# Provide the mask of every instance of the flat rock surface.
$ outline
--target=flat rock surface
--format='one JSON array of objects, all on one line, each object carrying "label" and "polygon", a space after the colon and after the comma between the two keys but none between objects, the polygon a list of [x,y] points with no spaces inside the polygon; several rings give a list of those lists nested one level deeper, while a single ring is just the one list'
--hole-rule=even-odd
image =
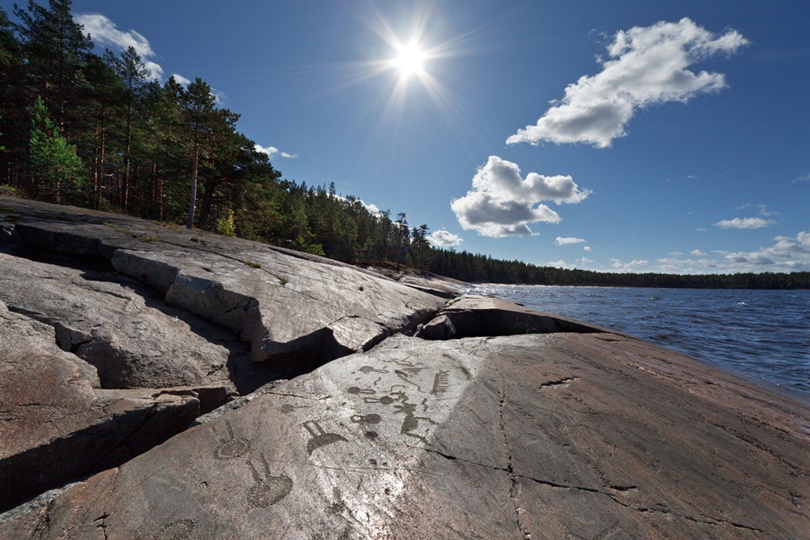
[{"label": "flat rock surface", "polygon": [[27,246],[58,253],[107,261],[118,272],[132,277],[154,288],[166,302],[233,331],[250,344],[254,361],[277,360],[316,365],[326,360],[370,347],[394,332],[413,329],[443,306],[446,300],[371,273],[322,258],[281,249],[258,243],[172,226],[165,226],[130,217],[14,199],[0,199],[0,217],[9,233]]},{"label": "flat rock surface", "polygon": [[809,538],[810,409],[666,350],[613,333],[568,333],[431,341],[396,335],[368,352],[344,357],[256,396],[250,403],[187,431],[118,468],[106,471],[51,497],[48,504],[0,517],[0,538],[464,538]]},{"label": "flat rock surface", "polygon": [[140,390],[100,390],[94,368],[79,358],[56,347],[54,328],[10,311],[0,301],[0,480],[0,509],[5,509],[45,490],[86,475],[118,465],[186,428],[199,412],[199,400],[191,395],[178,395]]}]

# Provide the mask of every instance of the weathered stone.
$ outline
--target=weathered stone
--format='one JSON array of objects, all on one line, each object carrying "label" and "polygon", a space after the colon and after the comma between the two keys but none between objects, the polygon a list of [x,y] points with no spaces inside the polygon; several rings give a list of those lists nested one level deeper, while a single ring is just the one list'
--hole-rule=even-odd
[{"label": "weathered stone", "polygon": [[122,463],[186,428],[199,412],[199,400],[192,396],[180,396],[144,390],[105,390],[93,388],[99,384],[94,368],[74,355],[63,351],[56,346],[54,328],[12,312],[0,301],[0,509],[5,509],[45,490]]},{"label": "weathered stone", "polygon": [[419,331],[417,335],[423,339],[438,340],[485,336],[500,336],[539,333],[570,332],[587,333],[611,331],[593,325],[589,325],[572,319],[535,311],[511,302],[497,298],[472,295],[466,295],[450,302],[435,318],[424,325]]},{"label": "weathered stone", "polygon": [[56,331],[56,342],[63,350],[72,352],[96,367],[102,386],[106,388],[149,388],[230,383],[227,365],[231,351],[220,343],[228,341],[225,333],[208,323],[188,317],[177,309],[144,295],[144,286],[130,279],[115,281],[116,277],[107,274],[88,272],[18,258],[0,253],[0,301],[5,302],[9,309],[53,326]]},{"label": "weathered stone", "polygon": [[242,407],[189,430],[112,471],[106,471],[54,496],[51,503],[0,520],[0,536],[10,538],[262,538],[777,538],[809,538],[810,409],[661,348],[616,334],[593,332],[542,334],[432,342],[395,335],[368,352],[333,361],[316,371],[281,384]]},{"label": "weathered stone", "polygon": [[414,329],[444,305],[444,301],[434,296],[341,263],[243,240],[227,238],[208,233],[164,226],[133,218],[13,199],[0,199],[0,216],[14,221],[16,233],[25,245],[53,252],[107,260],[119,272],[148,284],[165,296],[166,302],[236,332],[252,346],[253,359],[307,364],[312,367],[332,358],[327,353],[343,354],[370,346],[386,335]]}]

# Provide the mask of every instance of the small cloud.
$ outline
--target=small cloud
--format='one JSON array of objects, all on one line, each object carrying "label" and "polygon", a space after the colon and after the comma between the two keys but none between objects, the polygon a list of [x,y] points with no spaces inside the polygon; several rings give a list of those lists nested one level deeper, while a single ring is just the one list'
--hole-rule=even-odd
[{"label": "small cloud", "polygon": [[584,239],[573,237],[557,237],[554,243],[558,246],[572,245],[573,244],[584,243],[587,241]]},{"label": "small cloud", "polygon": [[635,260],[625,263],[620,260],[621,259],[611,258],[611,266],[615,271],[620,272],[632,272],[637,271],[645,267],[649,264],[647,260]]},{"label": "small cloud", "polygon": [[586,252],[591,252],[592,250],[591,246],[584,246],[583,249]]},{"label": "small cloud", "polygon": [[673,257],[678,257],[683,255],[683,253],[679,251],[669,252],[668,256]]},{"label": "small cloud", "polygon": [[561,217],[541,201],[552,201],[557,204],[581,202],[591,194],[591,190],[581,190],[570,176],[547,176],[532,172],[524,179],[517,164],[490,155],[487,163],[478,170],[472,181],[472,189],[464,196],[451,202],[451,207],[463,229],[477,231],[481,236],[500,237],[515,235],[535,235],[529,227],[530,223],[558,223]]},{"label": "small cloud", "polygon": [[561,103],[553,106],[533,125],[529,125],[507,139],[507,145],[527,142],[534,145],[544,142],[563,143],[587,143],[599,148],[609,147],[614,139],[626,135],[625,127],[637,111],[652,105],[675,101],[683,103],[700,94],[716,92],[727,86],[724,74],[704,71],[696,73],[688,69],[691,65],[714,56],[734,53],[749,42],[738,31],[730,30],[719,36],[699,26],[687,17],[675,23],[663,21],[647,27],[635,27],[625,31],[619,31],[607,48],[608,60],[598,59],[603,69],[594,76],[583,76],[567,87]]},{"label": "small cloud", "polygon": [[437,247],[451,247],[460,245],[463,241],[463,240],[460,236],[453,234],[446,230],[442,229],[433,232],[427,236],[428,241],[433,245]]},{"label": "small cloud", "polygon": [[747,218],[735,218],[727,220],[722,220],[714,224],[715,227],[727,229],[739,229],[743,230],[764,228],[775,223],[773,220],[767,220],[763,218],[755,217],[749,217]]},{"label": "small cloud", "polygon": [[192,82],[187,78],[179,74],[175,73],[171,75],[175,80],[178,84],[185,88]]},{"label": "small cloud", "polygon": [[687,179],[697,179],[700,177],[696,175],[689,174],[688,176],[687,174]]},{"label": "small cloud", "polygon": [[698,249],[695,249],[690,252],[692,256],[703,257],[707,256],[707,254]]},{"label": "small cloud", "polygon": [[120,52],[132,46],[141,58],[149,74],[150,79],[160,81],[164,72],[161,66],[151,60],[156,55],[146,37],[134,30],[124,31],[118,29],[116,24],[103,14],[74,14],[74,21],[84,27],[84,31],[89,34],[94,43],[101,47],[109,47]]},{"label": "small cloud", "polygon": [[810,182],[810,172],[808,172],[794,179],[793,179],[792,183],[809,182]]},{"label": "small cloud", "polygon": [[272,146],[267,147],[263,147],[259,144],[255,144],[255,151],[267,154],[269,158],[273,158],[277,156],[283,158],[293,159],[298,157],[297,154],[290,154],[286,152],[281,151],[277,148]]},{"label": "small cloud", "polygon": [[546,263],[546,266],[558,268],[567,269],[573,268],[573,266],[565,262],[567,261],[561,260],[557,260],[559,261],[554,261]]}]

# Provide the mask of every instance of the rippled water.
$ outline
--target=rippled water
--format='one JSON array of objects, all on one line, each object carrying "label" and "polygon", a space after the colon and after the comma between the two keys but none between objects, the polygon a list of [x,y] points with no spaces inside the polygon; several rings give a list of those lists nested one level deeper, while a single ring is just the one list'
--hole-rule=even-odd
[{"label": "rippled water", "polygon": [[489,294],[508,299],[536,309],[566,316],[617,330],[676,350],[699,360],[752,379],[774,384],[785,389],[797,391],[805,398],[810,397],[810,291],[717,290],[528,286],[478,286],[467,291],[476,294]]}]

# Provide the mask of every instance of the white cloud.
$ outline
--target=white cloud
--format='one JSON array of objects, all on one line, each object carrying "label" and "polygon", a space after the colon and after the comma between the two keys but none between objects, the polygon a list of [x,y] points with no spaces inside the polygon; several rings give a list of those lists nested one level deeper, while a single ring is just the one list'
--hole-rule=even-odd
[{"label": "white cloud", "polygon": [[546,176],[531,172],[523,179],[518,165],[495,156],[490,156],[487,163],[478,170],[472,181],[472,189],[464,196],[451,202],[451,207],[464,230],[476,230],[481,236],[500,237],[512,235],[534,235],[528,225],[533,222],[558,223],[560,219],[559,215],[544,204],[539,204],[543,201],[553,201],[558,204],[565,203],[579,203],[591,194],[591,190],[580,190],[570,176]]},{"label": "white cloud", "polygon": [[810,232],[800,231],[795,238],[780,236],[774,238],[775,244],[769,247],[749,252],[743,252],[723,253],[725,260],[742,268],[737,271],[772,271],[777,272],[810,271]]},{"label": "white cloud", "polygon": [[759,210],[760,216],[765,217],[775,216],[781,214],[779,212],[769,211],[766,204],[758,204],[746,203],[736,208],[736,210],[746,210],[751,208],[755,208]]},{"label": "white cloud", "polygon": [[177,83],[184,87],[184,88],[188,86],[191,82],[189,79],[179,74],[175,73],[170,76],[173,77]]},{"label": "white cloud", "polygon": [[290,159],[299,157],[295,154],[290,154],[286,152],[281,151],[277,148],[272,146],[267,147],[263,147],[259,144],[255,144],[255,151],[264,153],[268,155],[268,157],[273,158],[277,156]]},{"label": "white cloud", "polygon": [[615,258],[611,258],[611,266],[615,271],[620,272],[634,272],[640,269],[645,269],[649,264],[647,260],[635,260],[625,263],[619,259]]},{"label": "white cloud", "polygon": [[573,237],[560,237],[558,236],[555,241],[556,246],[562,246],[581,243],[585,243],[587,241],[584,239]]},{"label": "white cloud", "polygon": [[453,234],[446,230],[440,229],[428,235],[427,238],[432,245],[439,247],[451,247],[460,245],[463,241],[463,240],[460,236]]},{"label": "white cloud", "polygon": [[757,229],[766,227],[775,223],[773,220],[767,220],[763,218],[755,217],[750,217],[746,218],[735,218],[727,220],[722,220],[714,224],[715,227],[730,229]]},{"label": "white cloud", "polygon": [[591,252],[592,250],[591,246],[584,246],[583,249],[586,252]]},{"label": "white cloud", "polygon": [[608,60],[599,59],[603,70],[594,76],[584,76],[566,88],[561,104],[552,107],[533,125],[528,126],[507,139],[507,145],[525,142],[536,144],[545,141],[557,143],[588,143],[600,148],[608,147],[614,138],[626,136],[625,127],[637,110],[655,104],[676,101],[684,103],[698,94],[719,91],[727,86],[723,74],[703,71],[696,73],[688,69],[692,64],[719,54],[731,54],[748,42],[739,32],[730,30],[719,36],[702,28],[686,17],[675,23],[660,22],[648,27],[636,27],[617,33],[615,39],[607,48]]},{"label": "white cloud", "polygon": [[796,178],[791,182],[793,183],[808,182],[810,181],[810,172],[802,175]]},{"label": "white cloud", "polygon": [[691,255],[699,257],[705,257],[706,255],[705,253],[698,249],[695,249],[690,252],[692,254]]},{"label": "white cloud", "polygon": [[149,74],[149,79],[160,80],[163,74],[163,70],[161,66],[150,59],[155,57],[156,55],[146,37],[134,30],[124,31],[118,29],[115,24],[103,14],[74,14],[74,21],[83,26],[85,32],[89,34],[96,45],[103,47],[111,47],[116,50],[122,51],[132,46],[141,58]]}]

